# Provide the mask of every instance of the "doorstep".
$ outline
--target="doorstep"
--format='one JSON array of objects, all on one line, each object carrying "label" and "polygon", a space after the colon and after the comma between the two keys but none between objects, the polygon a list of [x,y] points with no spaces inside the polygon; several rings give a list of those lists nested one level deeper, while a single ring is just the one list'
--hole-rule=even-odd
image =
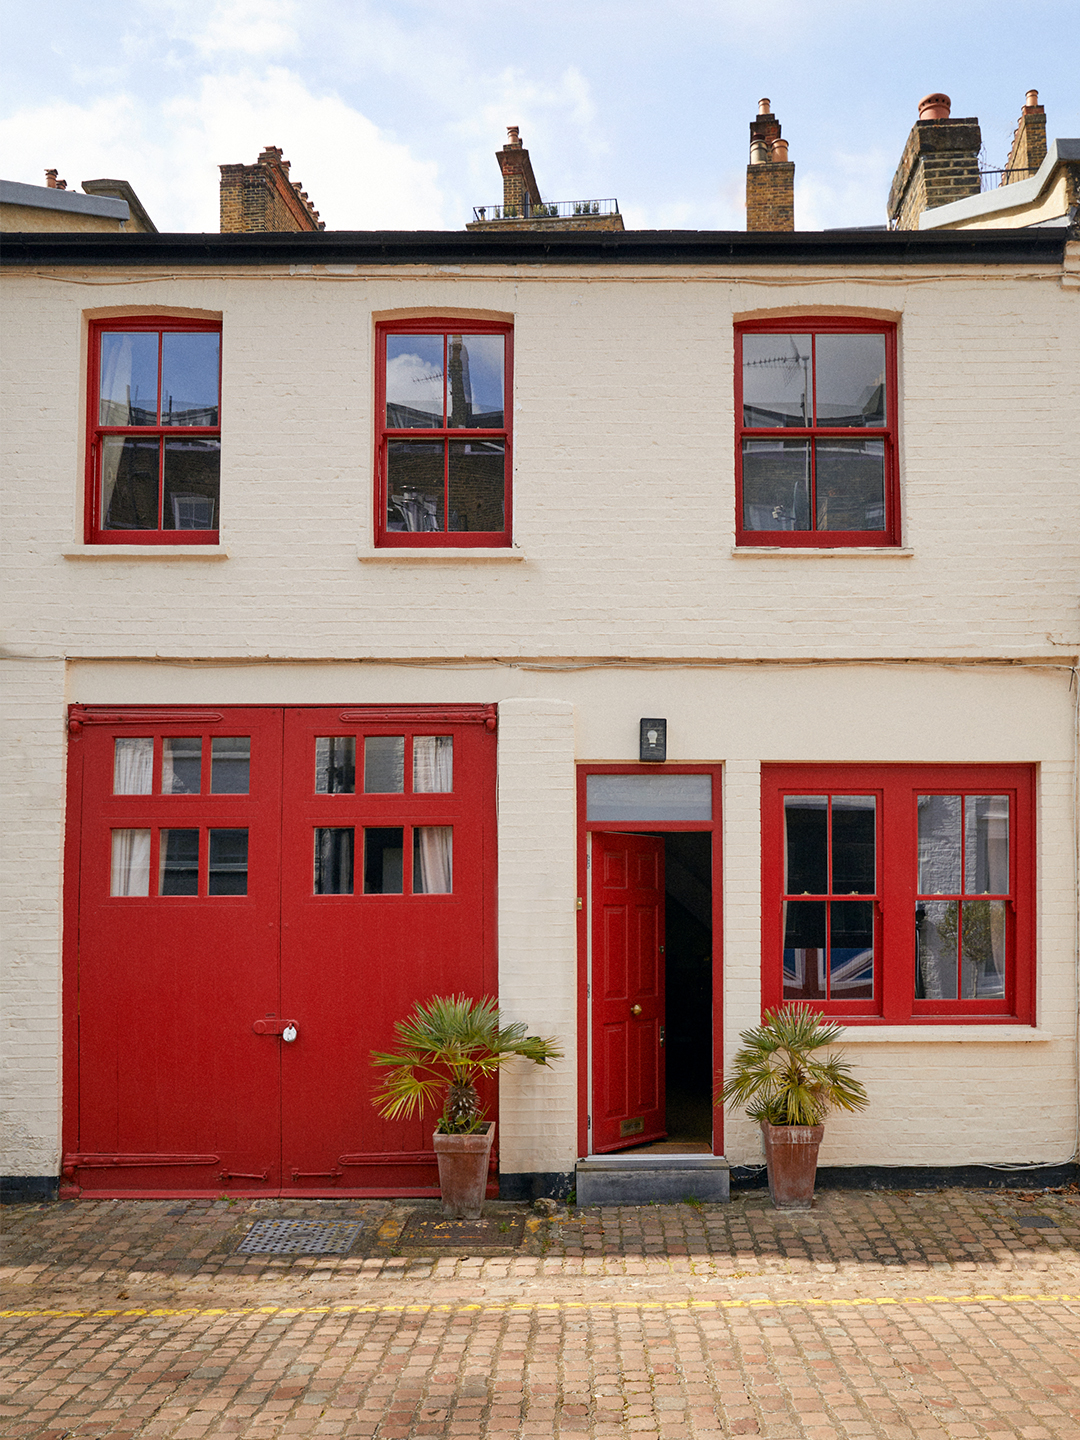
[{"label": "doorstep", "polygon": [[720,1155],[654,1153],[648,1154],[623,1154],[592,1156],[579,1160],[575,1168],[577,1205],[612,1205],[680,1202],[689,1199],[723,1203],[730,1199],[728,1162]]}]

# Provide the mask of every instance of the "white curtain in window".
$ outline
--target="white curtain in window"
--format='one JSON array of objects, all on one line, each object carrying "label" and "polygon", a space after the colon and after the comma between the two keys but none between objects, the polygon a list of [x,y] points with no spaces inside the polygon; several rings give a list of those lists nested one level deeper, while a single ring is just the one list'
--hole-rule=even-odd
[{"label": "white curtain in window", "polygon": [[150,841],[151,833],[149,829],[119,829],[112,831],[111,878],[110,894],[114,896],[148,896],[150,871]]},{"label": "white curtain in window", "polygon": [[153,749],[154,743],[152,738],[117,738],[114,743],[114,795],[150,794],[152,787]]},{"label": "white curtain in window", "polygon": [[414,861],[414,893],[437,894],[447,894],[452,892],[452,826],[423,826],[415,828]]},{"label": "white curtain in window", "polygon": [[413,742],[413,793],[452,793],[453,736],[415,736]]}]

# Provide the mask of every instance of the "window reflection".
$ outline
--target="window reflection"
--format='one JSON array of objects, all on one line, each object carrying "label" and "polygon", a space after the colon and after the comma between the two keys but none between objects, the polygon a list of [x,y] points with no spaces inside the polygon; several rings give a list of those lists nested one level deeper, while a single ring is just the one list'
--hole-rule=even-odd
[{"label": "window reflection", "polygon": [[364,894],[402,894],[404,874],[403,827],[371,827],[364,830]]},{"label": "window reflection", "polygon": [[314,891],[315,895],[338,894],[352,894],[354,889],[354,829],[350,827],[316,827],[314,834]]},{"label": "window reflection", "polygon": [[193,896],[198,894],[199,850],[199,829],[169,829],[160,831],[159,876],[159,895],[164,896]]}]

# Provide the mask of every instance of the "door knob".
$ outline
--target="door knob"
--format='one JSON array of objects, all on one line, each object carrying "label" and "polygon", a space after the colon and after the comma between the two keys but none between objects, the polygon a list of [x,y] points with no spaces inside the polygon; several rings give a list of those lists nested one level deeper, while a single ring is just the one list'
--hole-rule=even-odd
[{"label": "door knob", "polygon": [[641,1015],[642,1011],[642,1008],[640,1004],[634,1004],[631,1008],[631,1014],[636,1017]]}]

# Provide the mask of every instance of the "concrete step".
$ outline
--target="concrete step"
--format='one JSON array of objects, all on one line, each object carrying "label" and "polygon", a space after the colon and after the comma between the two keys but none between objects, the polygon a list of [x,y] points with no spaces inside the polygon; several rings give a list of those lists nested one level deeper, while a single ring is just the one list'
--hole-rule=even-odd
[{"label": "concrete step", "polygon": [[606,1205],[655,1203],[677,1203],[691,1198],[711,1202],[729,1201],[729,1163],[722,1157],[697,1154],[681,1155],[661,1152],[641,1155],[624,1154],[593,1156],[578,1161],[576,1167],[576,1200],[578,1205]]}]

